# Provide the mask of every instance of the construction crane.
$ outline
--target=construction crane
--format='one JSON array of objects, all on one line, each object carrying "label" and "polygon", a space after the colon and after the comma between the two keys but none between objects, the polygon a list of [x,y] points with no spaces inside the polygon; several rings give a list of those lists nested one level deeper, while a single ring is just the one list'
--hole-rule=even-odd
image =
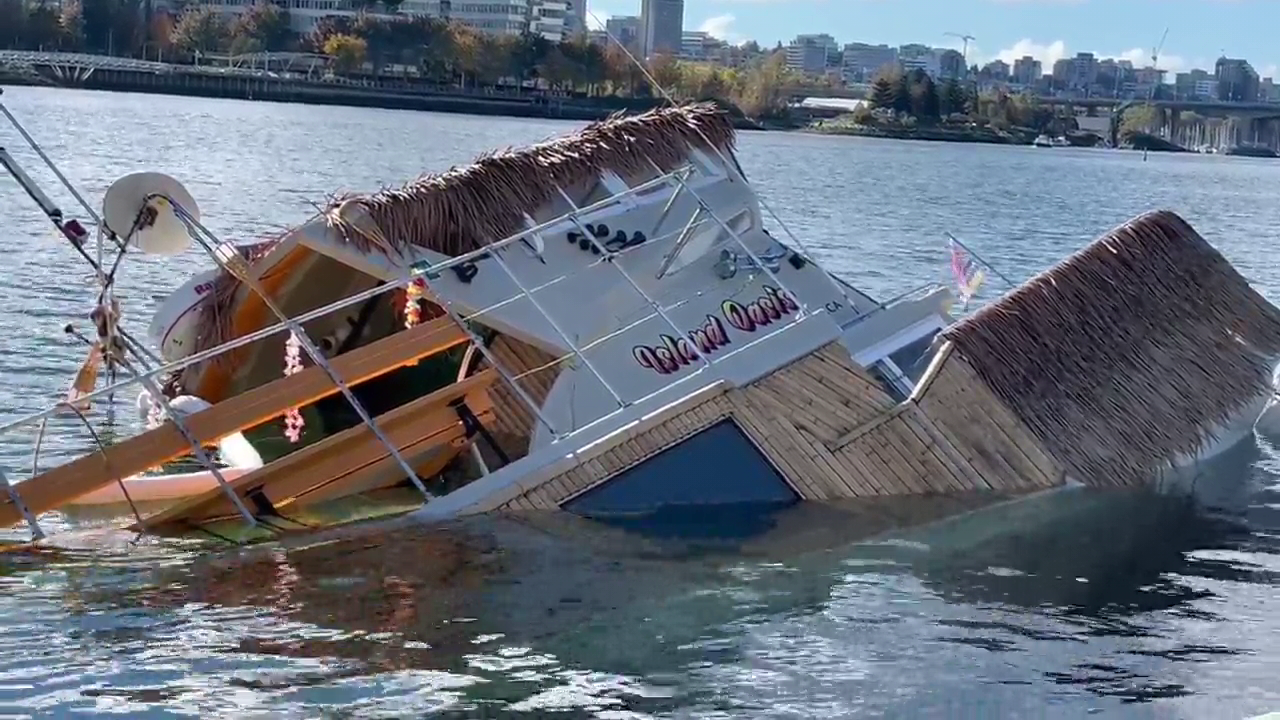
[{"label": "construction crane", "polygon": [[944,36],[954,37],[963,40],[963,46],[962,52],[967,68],[967,50],[970,42],[976,39],[974,36],[966,34],[951,32],[946,32]]}]

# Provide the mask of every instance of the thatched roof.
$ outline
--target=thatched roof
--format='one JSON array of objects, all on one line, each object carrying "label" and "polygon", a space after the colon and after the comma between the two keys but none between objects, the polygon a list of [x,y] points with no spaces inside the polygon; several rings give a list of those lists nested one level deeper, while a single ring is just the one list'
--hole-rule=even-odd
[{"label": "thatched roof", "polygon": [[[558,198],[558,188],[563,188],[572,196],[579,194],[605,170],[632,181],[655,177],[654,165],[666,173],[688,163],[691,148],[732,151],[736,135],[729,115],[711,103],[659,109],[629,117],[619,115],[591,124],[576,133],[521,149],[510,149],[483,155],[472,164],[419,178],[403,187],[335,200],[322,214],[326,221],[347,241],[366,252],[393,253],[410,244],[452,256],[456,256],[510,236],[524,227],[524,218]],[[202,307],[196,353],[230,340],[230,319],[240,282],[223,272]],[[275,243],[265,243],[241,250],[253,261],[263,256]]]},{"label": "thatched roof", "polygon": [[[666,173],[688,163],[691,148],[731,150],[735,136],[730,117],[710,103],[658,109],[633,117],[616,116],[590,125],[574,134],[521,149],[511,149],[482,156],[470,165],[423,177],[399,189],[381,191],[373,195],[343,199],[330,206],[324,216],[349,241],[368,251],[371,245],[385,250],[411,244],[456,256],[510,236],[524,227],[524,217],[558,199],[558,188],[573,194],[575,189],[595,180],[602,171],[610,171],[624,178],[651,178],[654,164]],[[376,233],[348,220],[356,207],[365,211],[376,227]]]},{"label": "thatched roof", "polygon": [[1174,455],[1197,452],[1210,429],[1271,388],[1273,359],[1280,353],[1280,311],[1257,293],[1226,259],[1174,213],[1163,211],[1144,215],[1126,223],[943,333],[990,387],[1064,465],[1068,472],[1088,482],[1129,484],[1143,481]]}]

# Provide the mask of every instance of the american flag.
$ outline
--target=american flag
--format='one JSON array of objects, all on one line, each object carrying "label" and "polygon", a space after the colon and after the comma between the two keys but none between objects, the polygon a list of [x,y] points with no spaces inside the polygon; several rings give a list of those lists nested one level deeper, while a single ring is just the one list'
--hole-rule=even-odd
[{"label": "american flag", "polygon": [[951,271],[957,287],[957,293],[962,303],[966,307],[985,279],[985,274],[981,268],[976,265],[968,252],[954,237],[949,237],[949,243],[951,258]]}]

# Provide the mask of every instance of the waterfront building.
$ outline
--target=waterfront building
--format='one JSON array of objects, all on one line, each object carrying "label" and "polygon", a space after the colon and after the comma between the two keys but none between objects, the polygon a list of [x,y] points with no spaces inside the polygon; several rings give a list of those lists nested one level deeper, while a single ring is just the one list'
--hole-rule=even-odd
[{"label": "waterfront building", "polygon": [[641,47],[642,21],[639,16],[614,16],[606,20],[605,29],[608,35],[614,38],[633,55],[642,55]]},{"label": "waterfront building", "polygon": [[1271,103],[1276,103],[1280,102],[1280,86],[1275,83],[1271,77],[1261,78],[1259,85],[1258,101],[1262,102]]},{"label": "waterfront building", "polygon": [[944,49],[936,51],[938,59],[938,71],[937,78],[946,80],[953,79],[963,79],[968,73],[968,69],[964,55],[960,51],[953,49]]},{"label": "waterfront building", "polygon": [[1073,61],[1069,58],[1061,58],[1054,63],[1050,72],[1055,87],[1059,89],[1066,89],[1070,87],[1073,70]]},{"label": "waterfront building", "polygon": [[530,32],[552,42],[562,42],[581,30],[576,30],[576,16],[571,8],[572,4],[571,0],[529,0],[528,28]]},{"label": "waterfront building", "polygon": [[847,85],[871,81],[884,68],[898,66],[898,49],[885,45],[872,45],[865,43],[849,43],[844,46],[842,53],[842,74]]},{"label": "waterfront building", "polygon": [[1095,85],[1098,74],[1098,61],[1093,53],[1081,52],[1071,59],[1069,83],[1070,88],[1079,91],[1088,92]]},{"label": "waterfront building", "polygon": [[1012,76],[1012,81],[1018,85],[1027,86],[1033,85],[1039,80],[1042,75],[1042,65],[1040,61],[1029,55],[1021,57],[1014,62]]},{"label": "waterfront building", "polygon": [[[450,0],[404,0],[393,12],[355,0],[271,0],[278,8],[288,11],[292,30],[301,34],[311,32],[323,18],[334,16],[355,17],[361,13],[382,19],[408,16],[429,17],[458,22],[468,27],[491,34],[506,35],[518,35],[530,29],[530,3],[541,3],[545,0],[504,0],[482,3],[455,3]],[[251,0],[196,0],[195,4],[211,7],[226,15],[238,15],[252,6]],[[563,7],[566,3],[560,0],[559,5]]]},{"label": "waterfront building", "polygon": [[795,72],[810,76],[824,75],[828,68],[839,67],[840,59],[839,45],[831,35],[824,33],[799,35],[784,49],[788,68]]},{"label": "waterfront building", "polygon": [[642,0],[641,11],[641,51],[644,59],[659,54],[677,55],[680,51],[682,42],[684,4],[683,0]]},{"label": "waterfront building", "polygon": [[686,60],[702,62],[710,62],[727,65],[729,64],[728,44],[704,31],[685,31],[682,35],[682,41],[679,57]]},{"label": "waterfront building", "polygon": [[1259,76],[1247,60],[1222,57],[1217,60],[1215,67],[1215,78],[1218,84],[1218,99],[1222,101],[1239,102],[1256,102],[1258,98]]},{"label": "waterfront building", "polygon": [[1009,64],[997,59],[983,66],[980,71],[980,76],[984,79],[990,80],[996,82],[1005,82],[1009,81],[1011,74],[1011,68]]},{"label": "waterfront building", "polygon": [[1217,98],[1217,82],[1213,74],[1203,69],[1193,69],[1187,72],[1178,73],[1175,77],[1174,88],[1175,97],[1180,100],[1204,100]]}]

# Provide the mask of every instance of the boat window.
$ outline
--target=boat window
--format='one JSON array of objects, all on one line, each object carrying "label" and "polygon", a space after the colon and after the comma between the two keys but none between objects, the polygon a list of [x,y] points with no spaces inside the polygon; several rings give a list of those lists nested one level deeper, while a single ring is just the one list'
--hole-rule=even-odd
[{"label": "boat window", "polygon": [[900,348],[889,355],[889,359],[899,368],[904,376],[910,381],[910,385],[914,388],[923,376],[929,365],[933,355],[930,351],[930,347],[939,330],[935,329],[928,334]]},{"label": "boat window", "polygon": [[670,508],[739,505],[788,505],[798,501],[798,496],[772,464],[733,421],[726,419],[657,454],[565,504],[564,509],[583,516],[599,519],[623,516],[632,517],[648,515]]},{"label": "boat window", "polygon": [[908,395],[894,379],[898,375],[882,361],[871,364],[867,369],[870,374],[887,394],[897,402],[901,403],[907,400]]}]

